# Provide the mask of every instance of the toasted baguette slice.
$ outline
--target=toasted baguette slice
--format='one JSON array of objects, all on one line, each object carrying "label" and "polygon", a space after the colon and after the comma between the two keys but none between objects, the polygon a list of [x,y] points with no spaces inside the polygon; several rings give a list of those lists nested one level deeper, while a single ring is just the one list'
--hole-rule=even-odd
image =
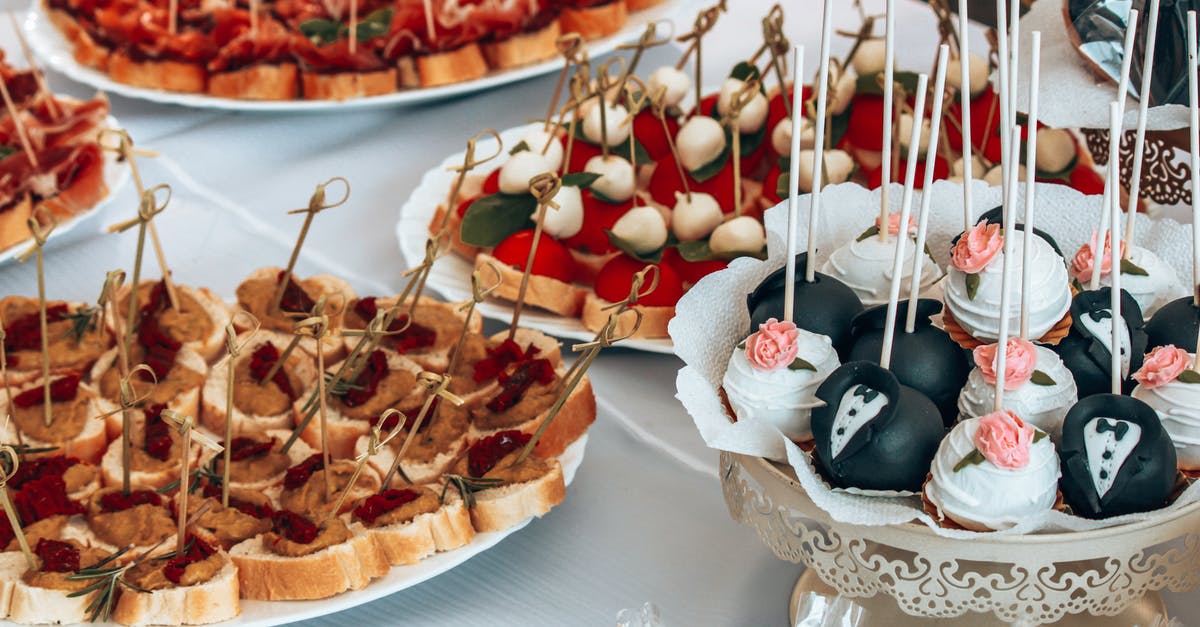
[{"label": "toasted baguette slice", "polygon": [[242,598],[264,600],[303,600],[327,598],[346,591],[364,588],[371,579],[385,575],[390,567],[374,536],[365,529],[360,527],[351,529],[352,537],[347,541],[302,557],[287,557],[274,554],[264,547],[261,535],[234,546],[229,553],[237,567]]},{"label": "toasted baguette slice", "polygon": [[460,498],[451,496],[448,491],[446,502],[436,511],[420,514],[408,522],[370,528],[359,522],[354,522],[352,528],[363,528],[373,535],[386,560],[393,566],[415,564],[437,552],[452,550],[469,544],[475,535],[469,512]]},{"label": "toasted baguette slice", "polygon": [[[237,288],[238,307],[251,313],[262,325],[262,331],[276,331],[282,333],[286,342],[292,339],[295,319],[279,315],[278,311],[268,313],[269,301],[274,295],[274,290],[278,283],[277,278],[284,269],[276,267],[263,267],[252,272]],[[354,290],[343,279],[325,274],[297,279],[315,301],[323,294],[327,299],[327,312],[331,329],[340,329],[343,325],[343,316],[338,310],[355,297]],[[342,339],[331,333],[323,340],[326,362],[330,363],[344,356]],[[247,285],[253,281],[266,281],[271,288],[262,302],[247,300],[256,296],[247,292]],[[303,338],[299,345],[308,354],[316,356],[316,342],[311,338]],[[240,316],[233,320],[238,333],[251,331]]]},{"label": "toasted baguette slice", "polygon": [[190,93],[205,93],[207,86],[207,70],[198,64],[168,60],[154,61],[135,61],[123,52],[113,52],[109,58],[107,68],[110,77],[118,82],[136,86],[166,91]]},{"label": "toasted baguette slice", "polygon": [[114,609],[112,618],[116,623],[124,625],[187,625],[208,624],[232,619],[240,614],[238,567],[222,552],[226,564],[210,580],[201,584],[168,588],[145,592],[129,589],[122,591]]},{"label": "toasted baguette slice", "polygon": [[44,3],[43,8],[47,10],[50,20],[63,34],[72,45],[72,57],[83,66],[96,68],[103,71],[107,69],[110,56],[110,50],[96,42],[86,30],[77,23],[75,19],[65,12],[57,9],[51,9]]},{"label": "toasted baguette slice", "polygon": [[[584,435],[596,417],[596,402],[589,378],[585,376],[568,397],[557,415],[546,429],[534,448],[535,454],[543,458],[557,457],[571,444]],[[472,426],[472,441],[480,439],[507,430],[516,430],[530,434],[535,433],[548,414],[548,410],[521,424],[493,429],[482,429]],[[565,366],[560,365],[557,372],[560,377],[566,372]],[[485,398],[477,398],[474,402],[486,402]]]},{"label": "toasted baguette slice", "polygon": [[252,100],[291,100],[299,97],[299,71],[295,63],[281,63],[266,65],[254,65],[238,70],[215,73],[209,76],[208,88],[211,95],[218,97]]},{"label": "toasted baguette slice", "polygon": [[470,511],[472,523],[477,532],[500,531],[507,529],[531,517],[540,517],[563,500],[565,493],[565,485],[560,462],[556,459],[549,459],[550,471],[535,480],[488,489],[475,493],[475,503]]},{"label": "toasted baguette slice", "polygon": [[[561,281],[551,277],[536,275],[530,275],[525,296],[525,303],[564,316],[576,317],[580,314],[587,291],[579,286]],[[497,298],[514,302],[518,297],[522,280],[522,272],[501,262],[487,253],[481,253],[475,257],[475,269],[485,269],[490,262],[499,269],[502,282],[492,295]]]},{"label": "toasted baguette slice", "polygon": [[300,72],[302,96],[310,100],[344,100],[352,98],[382,95],[394,92],[397,88],[397,71],[391,68],[372,72],[348,72],[332,73]]},{"label": "toasted baguette slice", "polygon": [[[92,419],[103,411],[103,405],[96,391],[85,384],[80,384],[80,390],[94,395],[87,405],[85,411],[88,417],[77,435],[66,442],[51,442],[43,441],[25,434],[18,437],[16,423],[10,420],[5,421],[0,430],[0,436],[7,442],[21,441],[24,445],[33,448],[58,447],[50,454],[59,454],[77,458],[89,464],[98,464],[108,444],[104,421]],[[11,396],[15,396],[25,391],[41,387],[41,378],[13,388]],[[0,395],[0,415],[8,416],[10,394]]]},{"label": "toasted baguette slice", "polygon": [[[459,333],[443,337],[438,337],[433,347],[416,349],[405,352],[402,356],[412,361],[425,370],[443,374],[449,366],[450,354],[457,344]],[[459,330],[466,319],[466,313],[459,310],[459,304],[440,301],[428,296],[422,296],[418,301],[418,305],[414,318],[414,323],[419,324],[429,316],[438,316],[445,320],[453,320]],[[473,315],[468,328],[469,332],[479,334],[482,329],[482,317]],[[398,297],[377,298],[376,303],[380,310],[394,306]],[[348,354],[361,340],[362,336],[344,336],[345,348]],[[391,346],[385,339],[382,345]]]},{"label": "toasted baguette slice", "polygon": [[604,265],[614,258],[622,254],[619,250],[603,254],[596,254],[579,251],[571,248],[569,251],[576,263],[576,267],[577,271],[576,278],[580,283],[590,285],[594,284],[595,278]]},{"label": "toasted baguette slice", "polygon": [[27,584],[19,574],[14,580],[7,619],[13,622],[24,624],[75,624],[88,622],[87,607],[98,592],[78,597],[69,597],[70,591],[38,587]]},{"label": "toasted baguette slice", "polygon": [[415,56],[415,67],[401,68],[402,81],[406,87],[434,87],[478,79],[487,74],[490,69],[479,46],[474,43],[469,43],[454,50]]},{"label": "toasted baguette slice", "polygon": [[[469,428],[446,449],[438,452],[432,460],[423,462],[412,459],[411,448],[400,466],[400,470],[414,483],[423,483],[433,481],[445,473],[460,455],[466,450],[470,432]],[[385,476],[395,462],[395,458],[399,449],[389,445],[381,447],[379,453],[370,457],[368,464],[378,472],[381,477]],[[355,441],[354,453],[356,457],[367,452],[370,436],[364,434]],[[399,438],[400,442],[408,434],[405,430]],[[394,480],[394,484],[403,480],[398,477]]]},{"label": "toasted baguette slice", "polygon": [[[105,421],[109,440],[119,438],[122,432],[123,416],[118,404],[98,394],[96,403],[100,409],[99,415],[107,413]],[[167,408],[183,415],[195,417],[199,415],[201,385],[186,390],[176,396],[167,403]],[[200,354],[185,346],[177,353],[176,362],[189,370],[202,376],[207,376],[208,364]],[[101,378],[109,369],[117,367],[118,349],[112,348],[101,356],[92,367],[89,378],[99,390]],[[134,429],[133,437],[140,442],[142,427],[145,421],[144,412],[140,409],[130,411],[131,423]]]},{"label": "toasted baguette slice", "polygon": [[[668,324],[675,314],[675,306],[654,306],[636,305],[635,309],[642,313],[642,322],[632,337],[639,338],[668,338]],[[604,309],[613,304],[590,291],[585,301],[581,318],[585,327],[592,331],[599,331],[607,324],[611,309]],[[618,318],[617,327],[614,332],[617,337],[624,336],[633,330],[637,315],[631,311],[627,311]]]},{"label": "toasted baguette slice", "polygon": [[[268,478],[253,480],[249,480],[234,474],[230,479],[230,486],[234,488],[259,491],[264,491],[269,488],[276,487],[282,484],[286,470]],[[319,451],[309,446],[303,439],[298,439],[288,451],[287,455],[293,466]],[[287,441],[291,434],[291,429],[267,430],[264,434],[277,440],[274,450],[278,450]],[[238,468],[235,463],[234,468]]]},{"label": "toasted baguette slice", "polygon": [[[211,362],[222,356],[225,350],[225,329],[230,320],[230,311],[224,300],[207,288],[195,288],[183,285],[175,285],[176,294],[180,299],[189,298],[199,306],[207,317],[211,327],[209,333],[201,339],[185,342],[184,345],[200,354],[207,362]],[[123,326],[127,315],[130,292],[130,286],[125,286],[116,297],[116,302],[121,303],[118,308]],[[145,304],[143,292],[158,281],[142,281],[139,296],[139,307]],[[114,332],[111,316],[106,316],[109,333]]]},{"label": "toasted baguette slice", "polygon": [[[202,389],[200,415],[200,423],[207,429],[223,436],[226,428],[228,380],[230,360],[221,360],[210,369]],[[233,434],[254,433],[278,429],[290,430],[295,424],[296,411],[294,403],[281,412],[270,416],[248,414],[238,409],[235,403],[233,410]],[[304,383],[296,391],[298,399],[307,399],[316,385],[316,367],[312,360],[301,351],[294,351],[287,361],[291,372]],[[289,342],[284,335],[276,333],[258,333],[250,337],[243,333],[237,340],[242,347],[237,361],[238,365],[251,358],[257,350],[267,343],[273,344],[280,355],[285,351]]]},{"label": "toasted baguette slice", "polygon": [[539,62],[556,56],[557,52],[556,42],[562,32],[558,21],[555,20],[541,28],[516,34],[502,40],[482,44],[482,51],[489,65],[494,69],[507,69]]},{"label": "toasted baguette slice", "polygon": [[0,212],[0,250],[7,249],[30,239],[32,234],[28,225],[28,221],[32,217],[33,205],[28,194]]},{"label": "toasted baguette slice", "polygon": [[15,584],[26,570],[28,566],[23,554],[19,551],[0,552],[0,619],[8,616]]},{"label": "toasted baguette slice", "polygon": [[614,0],[604,4],[582,8],[565,7],[560,14],[559,21],[563,33],[577,33],[586,40],[590,40],[605,37],[618,32],[625,26],[628,17],[625,3],[621,0]]}]

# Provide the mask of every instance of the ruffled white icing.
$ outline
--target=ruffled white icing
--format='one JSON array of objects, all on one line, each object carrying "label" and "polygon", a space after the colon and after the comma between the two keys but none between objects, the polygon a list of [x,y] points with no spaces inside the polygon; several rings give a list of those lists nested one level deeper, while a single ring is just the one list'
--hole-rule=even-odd
[{"label": "ruffled white icing", "polygon": [[987,461],[953,470],[968,454],[975,450],[974,436],[979,426],[979,418],[962,421],[942,440],[931,467],[931,477],[925,487],[926,498],[946,516],[967,528],[999,530],[1010,527],[1028,517],[1035,516],[1052,508],[1057,498],[1060,473],[1058,457],[1051,439],[1047,437],[1030,445],[1029,462],[1024,468],[1016,469],[1001,468]]},{"label": "ruffled white icing", "polygon": [[1095,417],[1085,424],[1083,433],[1089,471],[1098,495],[1102,498],[1110,491],[1124,463],[1138,444],[1142,430],[1140,425],[1130,421],[1107,417]]},{"label": "ruffled white icing", "polygon": [[[1049,386],[1039,385],[1030,381],[1014,390],[1005,390],[1004,405],[1026,422],[1048,433],[1056,439],[1061,432],[1062,421],[1069,410],[1077,401],[1078,392],[1073,376],[1056,353],[1042,346],[1036,346],[1037,364],[1035,368],[1050,377],[1055,383]],[[974,367],[958,399],[959,421],[978,418],[994,411],[995,386],[987,383],[979,369]]]},{"label": "ruffled white icing", "polygon": [[821,401],[815,397],[816,389],[840,363],[829,337],[799,329],[797,356],[812,364],[817,371],[782,368],[774,370],[760,370],[751,365],[743,349],[735,349],[730,359],[723,381],[723,387],[738,420],[757,420],[770,423],[791,439],[799,441],[812,439],[810,416],[812,408],[820,405]]},{"label": "ruffled white icing", "polygon": [[[1179,280],[1173,267],[1166,263],[1150,250],[1133,245],[1128,251],[1128,260],[1148,272],[1146,276],[1123,273],[1121,277],[1121,288],[1129,293],[1137,302],[1145,319],[1149,319],[1159,308],[1171,301],[1190,294]],[[1111,274],[1104,274],[1099,283],[1104,286],[1111,286]]]},{"label": "ruffled white icing", "polygon": [[[982,340],[996,340],[999,334],[1002,267],[1004,254],[999,252],[984,270],[978,273],[979,283],[974,300],[968,297],[965,273],[951,266],[944,284],[946,306],[960,326],[973,337]],[[1055,326],[1069,310],[1072,298],[1065,262],[1041,237],[1033,236],[1032,269],[1028,293],[1029,303],[1029,333],[1031,338],[1039,338]],[[1008,322],[1010,331],[1018,330],[1020,323],[1020,283],[1024,238],[1022,230],[1011,233],[1013,259],[1011,264],[1013,297],[1009,299]]]},{"label": "ruffled white icing", "polygon": [[[897,237],[889,237],[885,244],[877,235],[860,240],[853,240],[835,250],[820,268],[821,272],[839,279],[856,293],[866,307],[887,303],[893,274],[893,267]],[[927,297],[938,297],[935,286],[944,276],[944,270],[927,254],[922,266],[921,285],[921,295]],[[913,258],[915,253],[915,241],[910,237],[906,245],[901,277],[901,297],[906,299],[911,287]]]},{"label": "ruffled white icing", "polygon": [[1151,389],[1139,384],[1132,392],[1133,397],[1143,401],[1155,410],[1174,445],[1179,467],[1188,470],[1200,469],[1200,384],[1189,384],[1177,380]]}]

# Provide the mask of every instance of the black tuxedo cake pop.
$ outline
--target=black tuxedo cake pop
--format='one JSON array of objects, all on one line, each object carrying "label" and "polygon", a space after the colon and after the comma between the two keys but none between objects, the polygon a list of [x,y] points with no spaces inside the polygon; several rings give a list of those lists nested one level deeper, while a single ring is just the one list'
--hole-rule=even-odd
[{"label": "black tuxedo cake pop", "polygon": [[836,487],[876,490],[920,491],[944,432],[941,416],[933,402],[915,389],[901,385],[893,373],[870,361],[855,361],[843,365],[831,373],[814,394],[825,404],[812,410],[811,422],[818,465],[823,476]]},{"label": "black tuxedo cake pop", "polygon": [[[890,369],[896,376],[900,384],[914,388],[927,396],[938,407],[947,428],[957,421],[957,398],[966,382],[972,366],[969,356],[945,331],[932,325],[930,318],[941,311],[942,305],[938,300],[920,298],[917,302],[917,315],[913,333],[905,333],[903,322],[907,312],[909,300],[899,301],[897,311],[900,316],[893,341]],[[854,318],[852,325],[852,342],[847,361],[878,359],[881,353],[887,309],[887,305],[880,305],[866,310]]]},{"label": "black tuxedo cake pop", "polygon": [[[844,355],[851,341],[851,320],[864,309],[855,292],[838,279],[818,272],[811,283],[804,279],[808,253],[801,253],[796,256],[795,301],[795,324],[802,329],[828,336],[840,355]],[[746,299],[751,319],[751,329],[755,329],[770,318],[783,319],[785,280],[785,268],[781,268],[766,277]]]},{"label": "black tuxedo cake pop", "polygon": [[[1075,377],[1079,399],[1111,391],[1110,371],[1113,316],[1110,303],[1111,291],[1107,286],[1099,289],[1081,292],[1073,298],[1071,306],[1072,325],[1068,334],[1058,345],[1052,347]],[[1140,309],[1132,296],[1121,290],[1121,315],[1125,331],[1122,346],[1122,376],[1124,392],[1128,392],[1134,387],[1130,375],[1141,367],[1147,345],[1147,338]]]},{"label": "black tuxedo cake pop", "polygon": [[1159,309],[1145,325],[1145,331],[1148,337],[1148,350],[1165,345],[1172,345],[1195,353],[1197,334],[1200,330],[1200,308],[1195,307],[1193,297],[1189,296],[1174,300]]},{"label": "black tuxedo cake pop", "polygon": [[1161,508],[1168,503],[1176,482],[1176,453],[1170,437],[1162,427],[1156,412],[1147,404],[1131,397],[1108,394],[1098,394],[1079,401],[1065,416],[1059,450],[1062,476],[1059,484],[1065,500],[1075,514],[1089,518],[1105,518]]}]

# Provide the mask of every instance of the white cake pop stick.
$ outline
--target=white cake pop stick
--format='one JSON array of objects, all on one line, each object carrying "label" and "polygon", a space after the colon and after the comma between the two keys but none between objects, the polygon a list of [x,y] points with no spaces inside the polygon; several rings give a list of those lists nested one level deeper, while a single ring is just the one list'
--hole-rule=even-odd
[{"label": "white cake pop stick", "polygon": [[[883,87],[883,117],[882,134],[880,215],[882,224],[886,224],[890,210],[890,188],[892,173],[893,137],[892,137],[894,106],[893,102],[895,39],[895,13],[894,0],[887,0],[885,7],[885,61]],[[886,243],[889,235],[886,228],[880,229],[879,238]]]},{"label": "white cake pop stick", "polygon": [[1001,143],[1001,158],[1002,198],[1007,198],[1007,192],[1009,185],[1007,165],[1010,161],[1008,124],[1009,118],[1008,110],[1010,101],[1008,97],[1011,85],[1009,81],[1010,61],[1008,49],[1009,42],[1008,31],[1008,15],[1006,2],[996,1],[997,22],[998,84],[1000,107],[1000,117],[997,127]]},{"label": "white cake pop stick", "polygon": [[971,120],[971,111],[969,38],[968,0],[959,0],[958,6],[959,20],[960,99],[961,107],[962,139],[961,149],[963,168],[963,192],[964,232],[970,229],[974,218],[973,213],[972,180],[974,180],[973,169],[973,144]]},{"label": "white cake pop stick", "polygon": [[[1010,47],[1011,59],[1009,69],[1010,73],[1009,106],[1009,119],[1007,123],[1009,130],[1017,126],[1018,95],[1020,60],[1020,54],[1019,25],[1021,0],[1009,0],[1011,13],[1009,21],[1010,35]],[[1010,145],[1010,150],[1014,151],[1013,157],[1019,162],[1020,139]],[[1009,182],[1015,185],[1020,182],[1015,178]],[[1020,172],[1018,167],[1014,172]]]},{"label": "white cake pop stick", "polygon": [[[1108,208],[1115,198],[1119,198],[1119,163],[1120,137],[1122,130],[1119,103],[1115,101],[1111,104],[1116,105],[1116,122],[1110,121],[1109,154],[1109,164],[1118,164],[1118,168],[1105,167],[1105,192],[1103,196],[1100,214],[1100,229],[1096,236],[1092,252],[1093,256],[1093,266],[1089,289],[1094,290],[1098,289],[1100,282],[1105,243],[1116,244],[1120,241],[1112,238],[1110,233],[1111,223],[1111,213]],[[1119,264],[1114,261],[1110,266],[1119,273]],[[1113,257],[1120,257],[1114,253]]]},{"label": "white cake pop stick", "polygon": [[[1200,95],[1198,95],[1197,74],[1197,38],[1196,11],[1188,11],[1188,26],[1189,96],[1190,130],[1190,157],[1192,190],[1200,190]],[[1192,197],[1193,276],[1193,305],[1200,308],[1200,194],[1193,192]]]},{"label": "white cake pop stick", "polygon": [[[1111,278],[1110,298],[1111,324],[1110,364],[1111,390],[1112,394],[1121,394],[1123,376],[1122,369],[1122,352],[1121,275],[1118,265],[1119,255],[1115,249],[1116,243],[1120,241],[1120,210],[1119,195],[1113,193],[1109,208],[1111,217],[1112,239],[1114,243]],[[1119,103],[1114,102],[1110,104],[1110,130],[1114,132],[1120,127],[1121,123]],[[1111,177],[1116,181],[1119,176],[1119,159],[1110,159],[1109,168]]]},{"label": "white cake pop stick", "polygon": [[[918,78],[913,115],[914,122],[911,133],[906,163],[906,169],[899,221],[901,234],[896,238],[891,280],[880,362],[880,366],[886,369],[890,366],[892,347],[895,330],[895,323],[900,291],[900,284],[905,250],[908,238],[904,233],[911,215],[911,205],[923,118],[924,114],[924,104],[928,83],[928,75],[921,73]],[[888,222],[884,221],[880,230],[884,231],[888,230]]]},{"label": "white cake pop stick", "polygon": [[1028,303],[1030,288],[1032,256],[1035,220],[1035,200],[1038,106],[1040,71],[1041,32],[1033,31],[1031,41],[1030,91],[1026,132],[1027,138],[1024,222],[1024,245],[1022,251],[1020,338],[1029,340],[1029,312]]},{"label": "white cake pop stick", "polygon": [[[1122,120],[1125,112],[1125,104],[1128,97],[1128,89],[1137,30],[1136,26],[1126,29],[1126,34],[1123,44],[1123,54],[1118,83],[1118,87],[1116,100],[1119,104]],[[1136,8],[1130,8],[1126,23],[1132,25],[1137,25],[1141,14]]]},{"label": "white cake pop stick", "polygon": [[[806,274],[806,282],[815,282],[816,254],[816,242],[815,233],[820,207],[821,191],[824,179],[823,167],[825,136],[826,130],[825,126],[829,81],[830,45],[832,34],[832,0],[824,0],[822,35],[820,49],[820,61],[816,126],[814,134],[814,151],[812,172],[813,190],[810,196],[810,213],[809,217]],[[793,132],[793,142],[798,134]]]},{"label": "white cake pop stick", "polygon": [[[994,390],[994,410],[998,411],[1004,409],[1004,402],[1007,342],[1009,337],[1009,314],[1012,296],[1013,252],[1012,246],[1017,202],[1017,180],[1019,169],[1019,161],[1015,158],[1001,166],[1009,170],[1011,183],[1002,214],[1003,241],[1000,310],[996,357],[996,378]],[[1013,146],[1019,145],[1019,128],[1012,128],[1010,136]]]},{"label": "white cake pop stick", "polygon": [[1150,11],[1148,28],[1139,94],[1138,113],[1133,150],[1133,156],[1129,187],[1129,204],[1124,242],[1126,254],[1132,247],[1135,236],[1135,217],[1137,213],[1137,205],[1140,195],[1140,184],[1146,128],[1146,122],[1153,74],[1160,0],[1150,0]]},{"label": "white cake pop stick", "polygon": [[[792,128],[789,171],[787,237],[787,249],[785,277],[784,320],[790,322],[794,321],[795,265],[799,216],[799,160],[802,128],[801,129],[803,92],[802,85],[804,54],[804,46],[795,46],[793,50],[793,83]],[[811,242],[812,236],[811,230],[808,236]],[[809,265],[814,263],[810,258]]]},{"label": "white cake pop stick", "polygon": [[[949,45],[941,44],[939,51],[933,90],[933,98],[931,110],[931,128],[923,179],[922,195],[918,217],[918,223],[910,288],[906,311],[905,332],[910,334],[915,331],[917,312],[916,304],[919,298],[927,232],[929,211],[932,197],[933,179],[937,154],[933,148],[938,143],[945,84],[946,70],[949,54]],[[900,236],[907,240],[907,224],[902,222]],[[921,125],[914,123],[914,128]]]}]

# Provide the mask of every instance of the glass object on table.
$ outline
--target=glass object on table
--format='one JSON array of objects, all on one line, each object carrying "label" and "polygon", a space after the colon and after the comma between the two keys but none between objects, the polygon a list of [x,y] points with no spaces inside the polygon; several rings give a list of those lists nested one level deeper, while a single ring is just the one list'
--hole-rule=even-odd
[{"label": "glass object on table", "polygon": [[617,627],[661,627],[659,608],[653,603],[647,602],[638,608],[628,608],[620,610],[617,614]]}]

